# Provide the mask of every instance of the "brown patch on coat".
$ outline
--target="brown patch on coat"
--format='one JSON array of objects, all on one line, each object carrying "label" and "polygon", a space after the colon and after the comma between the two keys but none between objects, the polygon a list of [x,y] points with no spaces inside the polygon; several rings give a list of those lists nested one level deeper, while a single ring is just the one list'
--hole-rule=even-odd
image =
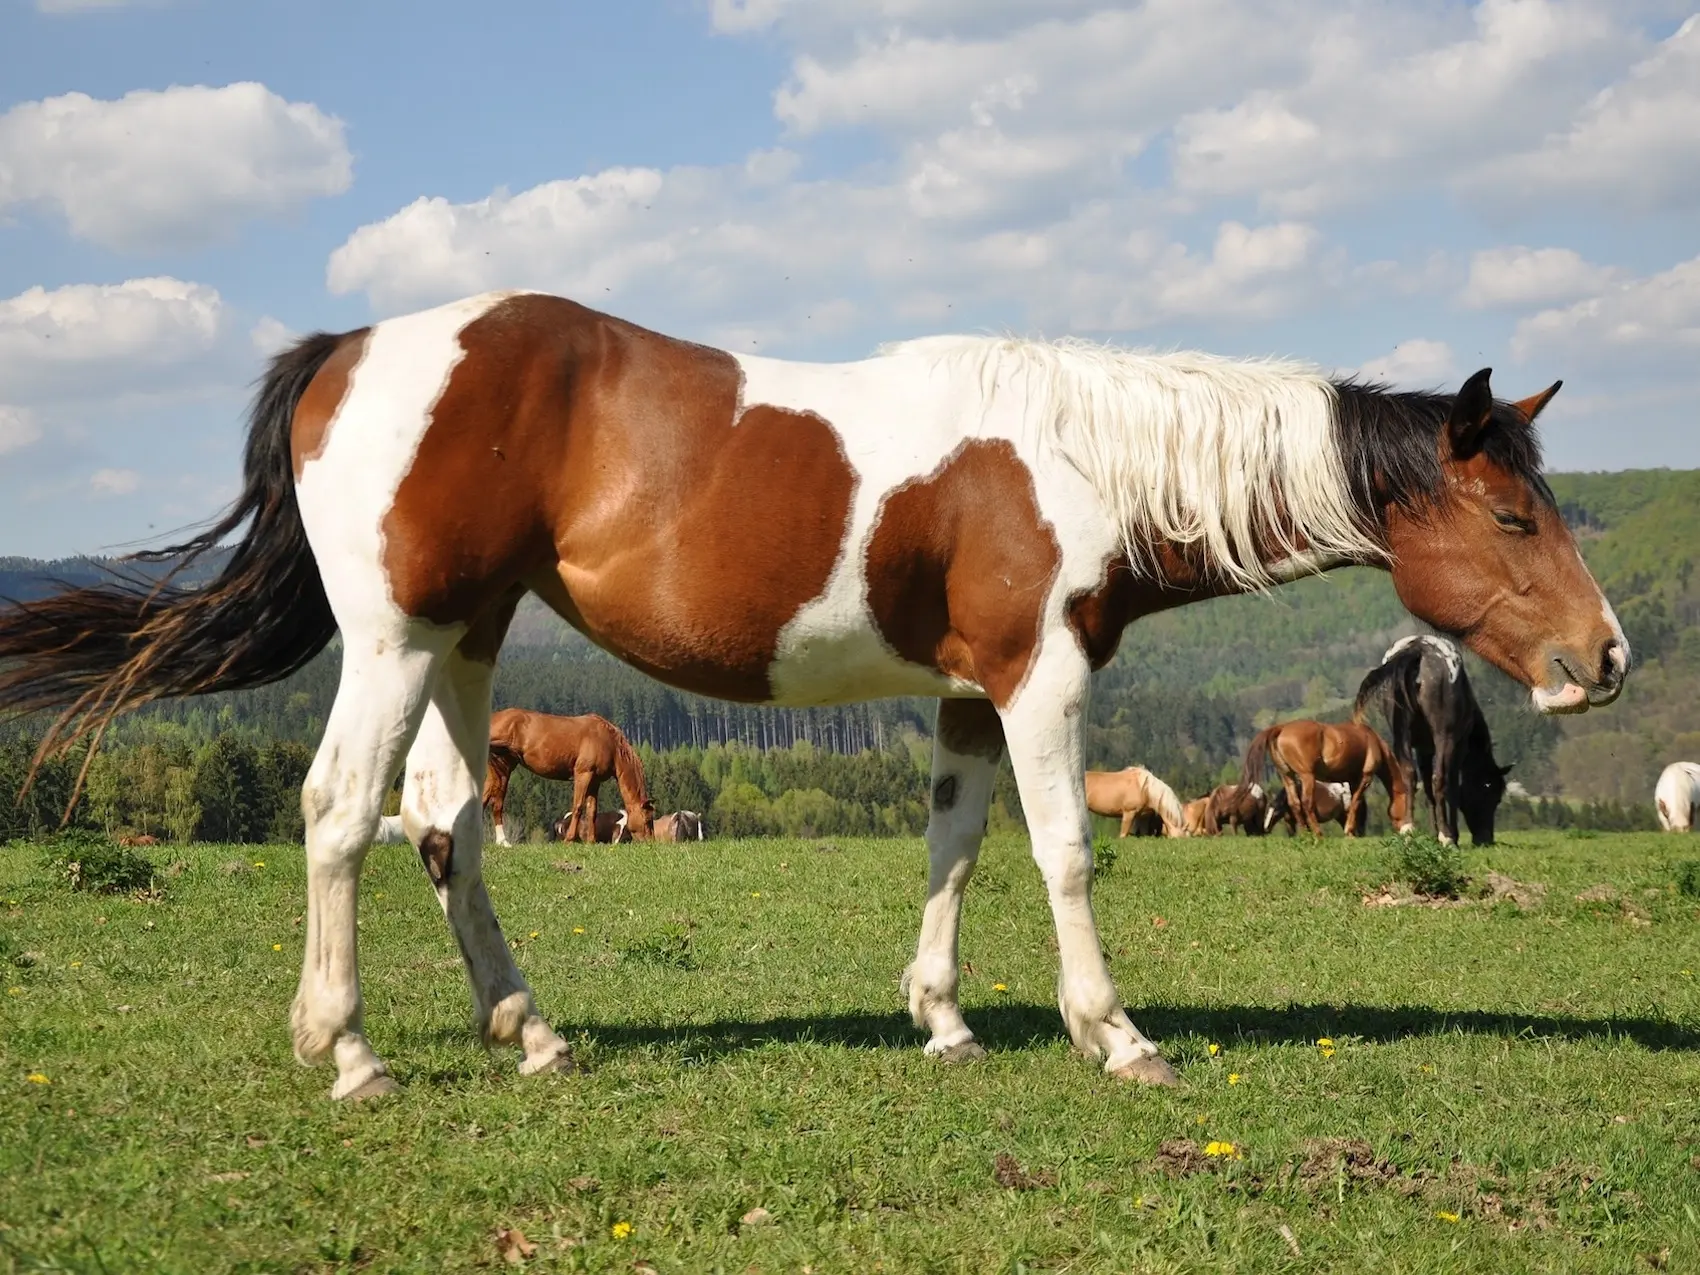
[{"label": "brown patch on coat", "polygon": [[321,456],[329,438],[329,426],[344,400],[354,371],[364,354],[370,329],[362,328],[345,335],[336,349],[313,378],[297,402],[292,423],[291,442],[293,472],[297,481],[301,479],[306,463]]},{"label": "brown patch on coat", "polygon": [[1021,685],[1037,645],[1043,610],[1062,557],[1055,534],[1040,512],[1031,474],[1009,441],[977,439],[964,442],[929,476],[907,483],[886,496],[865,554],[869,607],[880,636],[905,661],[981,685],[994,704],[1007,705]]},{"label": "brown patch on coat", "polygon": [[1002,757],[1005,741],[1002,722],[995,708],[989,701],[976,699],[940,700],[935,727],[936,737],[947,750],[958,755],[976,757],[995,762]]},{"label": "brown patch on coat", "polygon": [[447,884],[452,872],[453,840],[451,833],[437,829],[431,829],[421,839],[418,850],[422,863],[433,885],[441,888]]},{"label": "brown patch on coat", "polygon": [[[466,355],[454,371],[384,523],[387,575],[402,610],[441,623],[469,622],[522,582],[583,633],[627,663],[677,688],[757,703],[772,698],[769,674],[782,628],[824,589],[845,539],[856,480],[831,424],[816,415],[759,404],[743,408],[741,369],[730,355],[644,330],[558,298],[531,295],[509,298],[466,326],[459,339]],[[652,501],[657,488],[671,493],[664,505]]]}]

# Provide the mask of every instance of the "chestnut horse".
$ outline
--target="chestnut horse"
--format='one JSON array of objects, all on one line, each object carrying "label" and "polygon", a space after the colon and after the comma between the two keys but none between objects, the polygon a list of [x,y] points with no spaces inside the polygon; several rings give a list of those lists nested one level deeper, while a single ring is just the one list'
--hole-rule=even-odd
[{"label": "chestnut horse", "polygon": [[497,711],[490,718],[489,743],[483,804],[492,816],[497,845],[509,845],[505,827],[505,800],[512,771],[517,764],[546,779],[571,780],[574,786],[573,802],[561,841],[591,841],[601,784],[612,777],[617,781],[628,818],[626,826],[632,840],[649,839],[654,813],[640,759],[619,729],[600,715],[561,716],[510,708]]},{"label": "chestnut horse", "polygon": [[1371,728],[1358,723],[1325,723],[1297,719],[1267,728],[1255,735],[1246,753],[1239,792],[1245,795],[1270,762],[1281,779],[1289,804],[1314,834],[1321,835],[1315,796],[1318,781],[1350,784],[1344,827],[1349,837],[1359,834],[1358,808],[1371,781],[1379,777],[1389,796],[1389,816],[1400,832],[1410,831],[1410,796],[1403,770],[1395,763],[1389,748]]},{"label": "chestnut horse", "polygon": [[1129,836],[1136,818],[1149,812],[1156,814],[1162,823],[1164,835],[1174,837],[1187,835],[1181,803],[1171,787],[1142,766],[1134,766],[1115,772],[1086,771],[1084,780],[1086,806],[1091,813],[1120,820],[1120,838]]},{"label": "chestnut horse", "polygon": [[140,571],[0,612],[0,710],[58,710],[42,749],[98,733],[116,714],[154,699],[268,684],[303,666],[342,631],[341,685],[306,783],[306,953],[291,1020],[298,1059],[336,1061],[335,1099],[394,1088],[363,1030],[355,914],[362,867],[392,779],[403,772],[402,818],[463,953],[481,1036],[522,1050],[526,1075],[566,1066],[569,1047],[542,1016],[503,936],[482,878],[480,798],[495,661],[516,605],[529,590],[615,657],[677,688],[748,703],[816,705],[902,695],[936,695],[927,895],[906,997],[929,1054],[954,1061],[981,1053],[958,1007],[959,913],[984,835],[998,760],[1007,749],[1056,928],[1061,1016],[1074,1045],[1118,1077],[1173,1084],[1176,1075],[1122,1007],[1095,923],[1082,734],[1091,679],[1137,617],[1350,564],[1387,568],[1406,608],[1522,681],[1542,711],[1580,711],[1616,698],[1629,667],[1626,641],[1543,482],[1533,421],[1557,386],[1519,402],[1496,402],[1483,369],[1454,394],[1394,391],[1291,363],[970,336],[910,340],[854,364],[817,365],[730,353],[670,338],[553,296],[500,292],[297,343],[271,361],[251,413],[241,495],[216,525],[161,554],[181,566],[230,545],[215,577],[193,588]]}]

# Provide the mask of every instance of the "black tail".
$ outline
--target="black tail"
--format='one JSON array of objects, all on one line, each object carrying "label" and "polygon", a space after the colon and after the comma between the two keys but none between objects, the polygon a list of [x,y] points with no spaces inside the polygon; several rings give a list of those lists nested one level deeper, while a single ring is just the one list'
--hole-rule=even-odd
[{"label": "black tail", "polygon": [[[317,333],[274,358],[252,406],[241,495],[216,524],[184,543],[134,555],[129,561],[170,563],[163,579],[116,570],[110,581],[0,608],[0,712],[59,711],[42,742],[36,762],[86,736],[99,737],[114,717],[153,700],[252,687],[276,681],[301,668],[327,645],[337,628],[300,517],[295,491],[291,439],[294,409],[310,382],[345,338]],[[173,584],[185,569],[246,523],[246,529],[216,578],[202,587]]]},{"label": "black tail", "polygon": [[1398,655],[1369,672],[1361,682],[1354,704],[1353,721],[1364,726],[1371,705],[1379,708],[1387,724],[1387,741],[1402,770],[1414,765],[1409,725],[1415,712],[1416,689],[1413,680],[1420,663],[1420,651],[1412,650]]}]

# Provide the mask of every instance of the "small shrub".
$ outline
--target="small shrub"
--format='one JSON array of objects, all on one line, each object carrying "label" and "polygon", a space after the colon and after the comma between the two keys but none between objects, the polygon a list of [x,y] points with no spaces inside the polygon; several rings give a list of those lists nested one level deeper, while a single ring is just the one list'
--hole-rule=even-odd
[{"label": "small shrub", "polygon": [[117,845],[102,835],[82,830],[73,830],[55,834],[47,839],[44,848],[44,861],[48,871],[74,891],[113,894],[123,894],[150,889],[156,878],[155,865],[144,856],[129,848]]},{"label": "small shrub", "polygon": [[658,933],[649,936],[622,951],[622,959],[633,963],[684,971],[698,969],[690,928],[680,924],[670,924]]},{"label": "small shrub", "polygon": [[1683,895],[1691,897],[1700,897],[1700,860],[1685,860],[1677,865],[1675,879],[1678,890]]},{"label": "small shrub", "polygon": [[1399,836],[1389,836],[1384,842],[1388,852],[1390,870],[1395,878],[1418,894],[1434,897],[1456,897],[1467,883],[1462,852],[1457,846],[1444,843],[1430,836],[1415,833]]},{"label": "small shrub", "polygon": [[1094,878],[1100,878],[1108,875],[1113,869],[1118,857],[1118,852],[1114,839],[1101,835],[1093,840],[1093,854]]}]

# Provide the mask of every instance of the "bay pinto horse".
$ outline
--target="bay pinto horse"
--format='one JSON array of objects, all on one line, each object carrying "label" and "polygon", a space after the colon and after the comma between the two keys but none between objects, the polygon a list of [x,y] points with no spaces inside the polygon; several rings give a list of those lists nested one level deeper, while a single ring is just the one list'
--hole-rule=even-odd
[{"label": "bay pinto horse", "polygon": [[1313,834],[1321,835],[1315,796],[1318,782],[1341,782],[1350,785],[1344,826],[1349,837],[1362,831],[1357,811],[1371,782],[1379,777],[1389,796],[1389,814],[1394,826],[1402,832],[1411,829],[1409,813],[1410,791],[1387,746],[1373,730],[1359,723],[1324,723],[1301,719],[1273,725],[1256,734],[1247,749],[1239,789],[1244,794],[1271,763],[1281,779],[1287,802]]},{"label": "bay pinto horse", "polygon": [[1456,844],[1458,840],[1458,815],[1462,813],[1475,844],[1492,844],[1496,811],[1505,793],[1510,766],[1501,767],[1494,758],[1490,728],[1473,694],[1460,649],[1444,637],[1424,634],[1399,639],[1384,655],[1382,663],[1364,677],[1355,699],[1353,721],[1363,724],[1370,706],[1379,707],[1387,724],[1387,740],[1413,801],[1419,776],[1430,806],[1432,828],[1440,841]]},{"label": "bay pinto horse", "polygon": [[653,836],[655,840],[665,842],[704,841],[706,833],[702,815],[698,812],[681,810],[655,819]]},{"label": "bay pinto horse", "polygon": [[[1347,820],[1352,786],[1345,783],[1318,782],[1313,796],[1318,824],[1337,823],[1351,835],[1362,836],[1367,828],[1368,806],[1360,804],[1354,817],[1355,822],[1349,826]],[[1297,834],[1299,819],[1284,787],[1275,791],[1268,803],[1263,822],[1264,834],[1271,833],[1278,824],[1285,823],[1289,837]]]},{"label": "bay pinto horse", "polygon": [[1091,813],[1120,820],[1119,837],[1129,837],[1137,818],[1154,813],[1161,822],[1164,835],[1175,838],[1187,835],[1181,803],[1172,788],[1144,767],[1135,765],[1118,771],[1085,771],[1084,782],[1086,807]]},{"label": "bay pinto horse", "polygon": [[[594,842],[601,844],[615,844],[630,843],[633,839],[628,823],[628,816],[625,810],[613,811],[597,811],[594,816]],[[551,827],[554,838],[559,841],[573,840],[577,827],[585,825],[570,812],[556,821]]]},{"label": "bay pinto horse", "polygon": [[565,841],[594,841],[599,787],[610,778],[617,780],[628,820],[621,825],[635,841],[651,837],[654,810],[639,757],[619,729],[599,715],[561,716],[511,708],[497,711],[490,717],[488,757],[482,803],[491,815],[498,845],[509,845],[505,827],[505,799],[513,769],[519,765],[545,779],[570,780],[574,786],[573,803],[558,839]]},{"label": "bay pinto horse", "polygon": [[1204,832],[1212,836],[1220,835],[1224,829],[1240,828],[1249,836],[1262,836],[1267,829],[1268,798],[1261,784],[1254,781],[1244,789],[1235,784],[1220,785],[1204,798],[1205,804],[1202,820]]},{"label": "bay pinto horse", "polygon": [[[615,657],[677,688],[732,700],[803,707],[903,695],[936,695],[927,895],[906,998],[931,1056],[960,1061],[982,1054],[958,1007],[960,909],[985,831],[997,763],[1007,749],[1056,928],[1061,1016],[1074,1045],[1119,1078],[1175,1084],[1175,1073],[1132,1022],[1112,982],[1093,914],[1082,735],[1092,670],[1110,661],[1129,622],[1165,609],[1358,563],[1386,568],[1405,607],[1522,681],[1542,712],[1578,712],[1616,699],[1629,667],[1629,648],[1542,480],[1534,419],[1558,387],[1515,403],[1495,400],[1484,368],[1453,394],[1396,391],[1292,363],[971,336],[910,340],[854,364],[814,365],[726,352],[669,338],[550,295],[500,292],[301,341],[271,360],[251,412],[240,495],[215,525],[152,556],[182,566],[230,545],[216,577],[194,588],[138,571],[0,610],[0,711],[57,711],[37,758],[99,734],[119,713],[156,699],[270,684],[303,666],[342,632],[341,686],[303,790],[307,869],[304,962],[291,1020],[298,1059],[336,1062],[335,1099],[366,1097],[396,1088],[364,1033],[357,963],[356,891],[390,782],[403,773],[402,820],[458,942],[482,1038],[522,1049],[525,1075],[569,1066],[569,1047],[540,1013],[501,931],[482,877],[481,801],[494,665],[516,605],[530,591]],[[648,495],[658,483],[680,495],[658,507]]]},{"label": "bay pinto horse", "polygon": [[1667,832],[1683,832],[1693,830],[1700,815],[1700,764],[1689,762],[1675,762],[1666,767],[1661,774],[1655,789],[1655,802],[1660,828]]}]

